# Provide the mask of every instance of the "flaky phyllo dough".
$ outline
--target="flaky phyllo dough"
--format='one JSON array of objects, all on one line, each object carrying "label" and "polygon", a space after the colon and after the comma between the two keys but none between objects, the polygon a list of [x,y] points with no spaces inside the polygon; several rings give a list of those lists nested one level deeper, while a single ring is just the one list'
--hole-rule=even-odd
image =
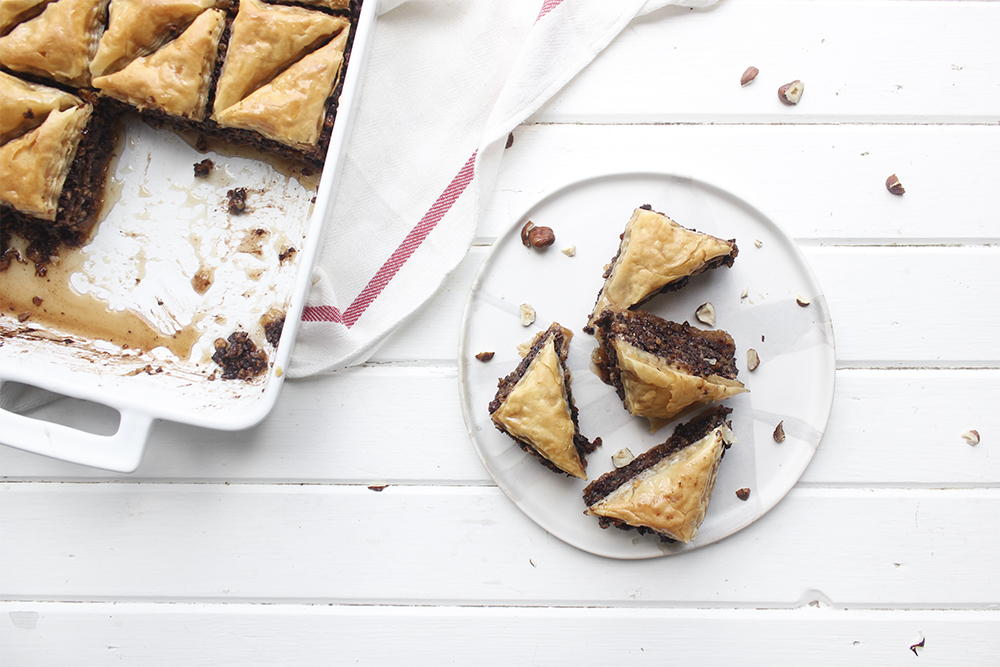
[{"label": "flaky phyllo dough", "polygon": [[702,331],[685,323],[670,322],[647,312],[607,308],[594,323],[596,337],[601,345],[593,354],[594,365],[603,380],[615,388],[625,407],[632,415],[649,418],[651,431],[656,431],[668,422],[694,406],[720,401],[746,391],[744,385],[736,379],[738,372],[735,363],[735,345],[730,335],[722,330]]},{"label": "flaky phyllo dough", "polygon": [[243,0],[233,24],[224,66],[217,85],[212,117],[222,126],[254,130],[266,137],[290,146],[305,149],[318,143],[324,122],[327,102],[339,78],[350,29],[349,20],[298,7],[268,5],[258,0]]},{"label": "flaky phyllo dough", "polygon": [[665,215],[653,211],[647,205],[635,210],[623,233],[618,252],[604,274],[605,282],[598,295],[595,307],[588,319],[588,331],[606,307],[613,306],[626,309],[641,304],[659,292],[677,289],[684,286],[691,276],[722,265],[731,266],[739,251],[734,240],[727,241],[682,227]]},{"label": "flaky phyllo dough", "polygon": [[15,26],[8,34],[0,38],[0,60],[7,69],[55,80],[68,85],[81,87],[89,85],[91,79],[89,65],[96,51],[104,28],[103,19],[108,0],[57,0],[46,5],[40,14]]},{"label": "flaky phyllo dough", "polygon": [[0,134],[4,143],[0,148],[0,198],[6,204],[27,215],[50,221],[55,220],[64,184],[74,159],[85,128],[93,112],[93,107],[75,96],[56,89],[22,81],[0,71]]},{"label": "flaky phyllo dough", "polygon": [[615,527],[656,533],[667,539],[687,543],[693,540],[705,518],[712,496],[719,467],[726,449],[736,441],[726,418],[731,410],[718,406],[687,423],[678,425],[673,435],[665,442],[642,454],[626,465],[603,475],[584,490],[584,500],[588,506],[585,513],[599,518],[602,527]]},{"label": "flaky phyllo dough", "polygon": [[204,11],[175,39],[149,55],[139,56],[117,71],[94,78],[93,83],[102,93],[129,103],[140,109],[158,109],[168,114],[198,121],[204,120],[208,94],[218,46],[225,24],[225,15],[221,10],[211,9]]},{"label": "flaky phyllo dough", "polygon": [[546,331],[537,335],[525,351],[524,359],[512,373],[500,380],[496,397],[489,407],[492,421],[499,430],[509,435],[524,449],[538,456],[551,469],[561,471],[581,479],[586,479],[584,456],[601,443],[599,438],[592,443],[580,434],[570,386],[571,374],[566,370],[565,363],[572,332],[554,322]]}]

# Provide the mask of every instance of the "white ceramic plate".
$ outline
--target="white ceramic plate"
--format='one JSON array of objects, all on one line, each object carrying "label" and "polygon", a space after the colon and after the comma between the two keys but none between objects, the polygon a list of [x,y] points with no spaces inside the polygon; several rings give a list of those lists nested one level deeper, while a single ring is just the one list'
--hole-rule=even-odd
[{"label": "white ceramic plate", "polygon": [[[724,190],[701,181],[660,173],[630,173],[599,176],[573,183],[548,194],[519,217],[491,249],[474,284],[465,311],[459,349],[459,380],[464,416],[475,447],[486,468],[510,499],[543,529],[578,548],[602,556],[627,559],[655,557],[685,551],[713,543],[751,524],[776,504],[800,478],[821,439],[832,407],[835,373],[834,336],[827,306],[820,288],[799,248],[780,228],[752,206]],[[555,321],[575,332],[568,359],[581,431],[588,439],[602,438],[604,444],[589,456],[587,472],[591,480],[612,469],[611,456],[625,446],[637,455],[670,437],[674,423],[651,435],[647,421],[627,414],[615,392],[590,370],[590,354],[597,344],[582,329],[603,283],[603,269],[616,253],[620,235],[635,208],[648,203],[682,225],[737,242],[740,251],[733,268],[721,268],[694,277],[684,289],[655,297],[643,307],[665,318],[705,328],[693,315],[698,306],[709,300],[717,310],[717,327],[728,331],[736,341],[739,378],[750,391],[727,401],[738,442],[725,454],[706,519],[692,543],[664,544],[655,536],[599,527],[597,519],[584,515],[583,490],[587,482],[549,471],[493,426],[487,409],[500,380],[521,361],[516,348]],[[556,244],[542,252],[522,246],[518,232],[528,220],[554,229]],[[520,304],[533,305],[538,317],[530,327],[521,326]],[[762,363],[753,373],[746,370],[746,349],[757,349]],[[771,435],[781,420],[788,438],[779,445]],[[483,351],[496,352],[493,360],[483,363],[474,356]],[[739,500],[735,491],[744,487],[752,490],[748,501]],[[805,308],[795,303],[799,295],[811,300]],[[560,251],[570,246],[577,248],[572,258]]]}]

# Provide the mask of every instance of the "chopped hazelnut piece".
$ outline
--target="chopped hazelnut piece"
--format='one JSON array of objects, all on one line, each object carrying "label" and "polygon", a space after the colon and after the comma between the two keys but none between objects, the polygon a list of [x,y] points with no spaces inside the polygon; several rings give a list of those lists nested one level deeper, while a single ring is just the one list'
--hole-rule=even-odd
[{"label": "chopped hazelnut piece", "polygon": [[980,440],[980,436],[978,430],[968,430],[961,435],[971,447],[979,444]]},{"label": "chopped hazelnut piece", "polygon": [[632,462],[635,458],[631,451],[627,448],[624,448],[612,455],[612,461],[615,468],[620,468]]},{"label": "chopped hazelnut piece", "polygon": [[533,307],[528,304],[520,304],[521,322],[522,326],[530,326],[536,320],[536,313]]},{"label": "chopped hazelnut piece", "polygon": [[475,354],[475,358],[480,361],[485,362],[490,361],[494,357],[495,353],[491,351],[486,351]]},{"label": "chopped hazelnut piece", "polygon": [[710,326],[714,326],[716,321],[716,312],[714,306],[711,302],[706,302],[697,308],[696,313],[696,317],[702,322]]},{"label": "chopped hazelnut piece", "polygon": [[737,490],[736,493],[737,496],[740,500],[745,501],[750,497],[751,492],[749,488],[745,487]]}]

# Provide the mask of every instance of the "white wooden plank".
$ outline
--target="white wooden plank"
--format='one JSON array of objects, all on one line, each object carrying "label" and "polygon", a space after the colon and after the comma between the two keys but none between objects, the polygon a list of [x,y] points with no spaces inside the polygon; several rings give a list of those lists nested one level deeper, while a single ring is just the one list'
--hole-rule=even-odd
[{"label": "white wooden plank", "polygon": [[998,611],[888,611],[835,609],[823,606],[784,610],[633,608],[410,607],[295,605],[103,603],[79,604],[7,602],[0,605],[11,621],[0,625],[0,641],[11,664],[51,665],[84,664],[284,665],[377,664],[440,665],[444,664],[547,665],[658,665],[677,662],[771,666],[777,664],[913,664],[912,645],[924,641],[918,652],[920,665],[986,665],[997,655],[1000,615]]},{"label": "white wooden plank", "polygon": [[667,605],[784,607],[821,599],[835,606],[893,608],[978,608],[1000,600],[1000,581],[995,576],[995,531],[986,528],[1000,523],[1000,490],[853,490],[797,489],[754,525],[716,544],[678,556],[627,563],[592,556],[567,545],[530,522],[496,487],[390,487],[379,493],[356,487],[306,485],[98,484],[7,483],[0,487],[5,509],[0,515],[0,571],[4,572],[1,597],[6,600],[312,602],[316,603],[586,605],[660,606]]},{"label": "white wooden plank", "polygon": [[[991,2],[785,1],[734,2],[727,0],[700,12],[673,7],[633,22],[595,61],[535,116],[535,120],[550,122],[857,122],[996,122],[1000,117],[1000,62],[996,37],[1000,32],[1000,7]],[[777,101],[777,87],[798,78],[806,84],[802,101],[793,108]],[[761,71],[756,80],[743,89],[739,83],[743,71],[752,64]]]},{"label": "white wooden plank", "polygon": [[[156,425],[142,466],[131,476],[113,474],[0,447],[0,472],[5,480],[63,480],[198,481],[267,483],[404,484],[494,484],[477,457],[468,435],[458,402],[456,369],[380,366],[354,369],[314,380],[289,382],[272,415],[258,427],[239,433],[219,432],[166,423]],[[1000,424],[995,398],[1000,395],[999,370],[884,370],[850,369],[838,372],[833,411],[821,446],[802,478],[805,483],[818,485],[987,486],[1000,484],[1000,457],[994,455]],[[396,419],[377,421],[373,418],[357,418],[376,396],[395,406]],[[49,407],[48,416],[83,417],[89,407],[67,399]],[[967,429],[976,429],[984,436],[982,445],[970,448],[960,436]]]},{"label": "white wooden plank", "polygon": [[[994,185],[1000,180],[1000,125],[985,126],[787,125],[525,125],[515,130],[513,146],[504,152],[493,198],[486,209],[478,232],[484,240],[500,235],[548,191],[577,180],[608,174],[650,171],[696,177],[737,195],[769,217],[794,238],[836,243],[882,244],[996,242],[1000,236],[1000,193]],[[669,214],[671,202],[654,200],[646,202],[622,201],[622,229],[634,207],[646,203]],[[895,172],[907,190],[901,198],[886,192],[885,179]],[[556,233],[571,226],[573,221],[551,221]]]}]

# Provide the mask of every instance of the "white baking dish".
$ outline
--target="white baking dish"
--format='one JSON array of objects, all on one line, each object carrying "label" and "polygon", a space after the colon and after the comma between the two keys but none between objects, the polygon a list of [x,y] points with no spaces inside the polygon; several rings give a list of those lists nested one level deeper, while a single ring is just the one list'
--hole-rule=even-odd
[{"label": "white baking dish", "polygon": [[[96,233],[83,250],[85,261],[70,281],[76,291],[92,294],[115,310],[130,309],[165,334],[194,326],[199,333],[189,358],[180,358],[163,347],[140,353],[5,315],[0,316],[0,382],[15,382],[108,406],[121,414],[117,431],[107,437],[0,409],[0,443],[75,463],[121,472],[132,472],[140,463],[154,420],[163,419],[214,429],[235,430],[251,427],[265,418],[277,400],[294,343],[344,151],[378,2],[365,0],[359,18],[323,172],[318,181],[238,150],[212,146],[208,155],[194,149],[181,135],[129,120],[119,154],[109,173],[109,203]],[[260,317],[273,307],[287,313],[278,347],[268,350],[268,369],[254,381],[222,380],[212,357],[213,341],[238,329],[261,335]],[[226,190],[240,187],[249,190],[247,213],[235,216],[228,213]],[[195,179],[192,165],[208,156],[216,165],[207,179]],[[200,269],[212,275],[211,288],[199,295],[191,280]],[[281,262],[278,252],[291,246],[297,251]]]}]

